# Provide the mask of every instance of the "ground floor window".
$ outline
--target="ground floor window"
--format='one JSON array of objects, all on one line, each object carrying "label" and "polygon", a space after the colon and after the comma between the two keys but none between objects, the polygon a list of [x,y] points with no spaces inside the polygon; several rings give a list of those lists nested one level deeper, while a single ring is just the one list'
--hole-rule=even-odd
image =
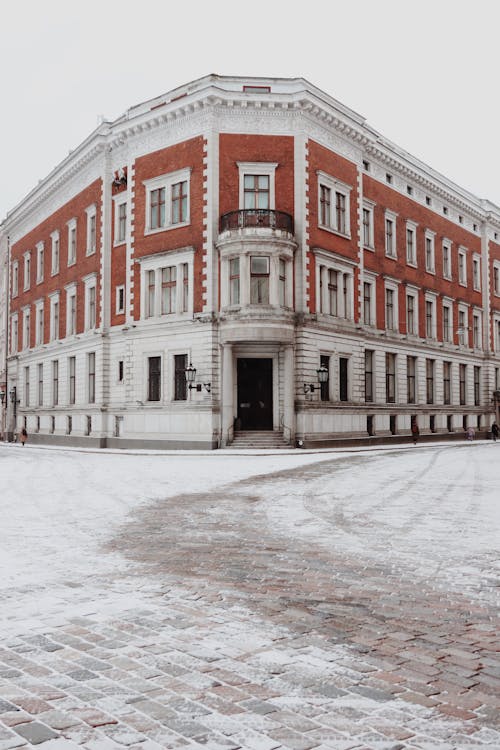
[{"label": "ground floor window", "polygon": [[159,401],[161,392],[161,357],[157,356],[148,358],[148,401]]},{"label": "ground floor window", "polygon": [[187,400],[186,368],[188,367],[187,354],[174,355],[174,400],[178,401]]}]

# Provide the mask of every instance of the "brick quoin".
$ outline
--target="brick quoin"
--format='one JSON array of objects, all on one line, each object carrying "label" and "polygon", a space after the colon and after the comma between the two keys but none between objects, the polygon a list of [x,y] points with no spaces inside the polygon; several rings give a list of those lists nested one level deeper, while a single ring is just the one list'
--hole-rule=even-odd
[{"label": "brick quoin", "polygon": [[[187,247],[195,248],[194,265],[194,312],[200,312],[203,306],[202,297],[203,292],[202,283],[203,276],[202,261],[204,199],[203,194],[203,173],[204,139],[200,136],[138,158],[135,162],[135,211],[133,231],[134,258],[138,259],[152,254]],[[188,226],[170,229],[144,236],[146,223],[146,188],[142,183],[146,180],[186,168],[191,168],[190,183],[190,222]],[[134,319],[140,319],[140,310],[137,302],[141,297],[139,264],[135,263],[133,268],[134,280]]]},{"label": "brick quoin", "polygon": [[[481,238],[430,209],[421,205],[365,174],[363,178],[363,197],[375,203],[374,216],[374,239],[375,253],[366,249],[364,257],[365,269],[378,273],[377,284],[377,327],[383,330],[385,326],[384,274],[401,281],[398,287],[399,331],[406,334],[406,284],[414,285],[421,288],[418,307],[420,332],[425,330],[425,315],[424,294],[427,289],[443,296],[448,296],[456,300],[453,305],[453,321],[458,319],[458,302],[462,301],[470,305],[482,306],[482,294],[471,287],[473,253],[481,254]],[[397,259],[391,259],[385,255],[385,210],[396,213],[396,239]],[[417,268],[406,265],[406,220],[416,223]],[[425,271],[425,229],[435,232],[435,275]],[[467,277],[469,281],[467,288],[458,284],[458,246],[467,247]],[[442,252],[442,241],[446,238],[452,242],[451,255],[452,281],[443,278]],[[437,304],[437,339],[442,341],[442,306]],[[458,344],[458,337],[454,332],[454,342]],[[473,324],[470,316],[469,327]],[[469,314],[472,316],[472,306]]]},{"label": "brick quoin", "polygon": [[[309,248],[319,247],[324,250],[340,255],[351,261],[357,261],[358,255],[358,212],[357,168],[355,164],[314,141],[308,140],[308,147],[309,158],[308,163],[309,199],[308,209],[309,213]],[[323,172],[353,188],[350,193],[350,238],[346,238],[333,232],[321,228],[318,221],[319,211],[318,170]],[[315,257],[311,250],[308,254],[309,268],[310,309],[311,313],[317,312],[319,308],[316,291]],[[357,276],[356,272],[354,287],[354,302],[355,320],[358,321]]]},{"label": "brick quoin", "polygon": [[[96,180],[76,196],[66,203],[13,245],[11,249],[12,261],[19,260],[19,295],[11,300],[11,313],[19,312],[18,341],[18,352],[22,347],[22,308],[30,304],[31,309],[31,336],[30,347],[35,346],[35,331],[34,302],[44,298],[44,343],[48,343],[50,335],[50,307],[48,295],[60,290],[59,336],[64,338],[66,326],[66,302],[65,285],[76,282],[77,306],[76,333],[82,333],[84,329],[84,317],[85,309],[82,303],[85,288],[81,279],[92,272],[97,274],[96,298],[100,295],[101,223],[101,194],[102,180]],[[85,209],[92,205],[96,204],[96,252],[86,257],[87,241],[87,215]],[[68,267],[68,233],[67,222],[75,217],[77,221],[77,240],[76,263]],[[52,246],[51,233],[58,230],[60,238],[60,252],[59,273],[51,277],[51,250]],[[36,244],[44,241],[44,271],[42,283],[36,284]],[[31,281],[29,290],[24,291],[24,255],[25,251],[31,251]],[[100,310],[98,304],[96,310],[97,321],[96,326],[100,326]]]}]

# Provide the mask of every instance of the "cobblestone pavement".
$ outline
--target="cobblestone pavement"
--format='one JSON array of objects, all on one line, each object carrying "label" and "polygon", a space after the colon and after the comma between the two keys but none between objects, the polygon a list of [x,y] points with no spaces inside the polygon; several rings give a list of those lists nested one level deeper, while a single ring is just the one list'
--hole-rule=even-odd
[{"label": "cobblestone pavement", "polygon": [[[426,547],[424,562],[411,529],[423,520],[408,514],[397,530],[383,513],[347,517],[348,499],[339,504],[332,489],[363,466],[379,477],[372,507],[392,507],[404,487],[413,492],[408,477],[381,473],[377,458],[344,458],[228,484],[215,492],[184,495],[139,507],[103,551],[103,555],[120,553],[128,559],[120,575],[96,575],[95,587],[103,592],[101,603],[84,602],[77,616],[41,617],[40,626],[4,639],[0,648],[0,750],[34,746],[49,750],[98,750],[180,748],[267,750],[286,748],[293,750],[367,750],[500,748],[500,672],[497,562],[488,551],[467,556],[459,572],[452,555],[443,556],[439,545]],[[428,483],[428,499],[419,513],[426,522],[441,511],[435,501],[443,495],[433,473],[440,451],[429,451],[426,469],[415,481]],[[474,524],[475,503],[460,510],[460,523]],[[143,608],[126,606],[127,595],[142,590]],[[106,592],[112,591],[126,603],[106,609]],[[457,575],[435,575],[448,562]],[[344,539],[355,532],[359,547]],[[450,518],[449,531],[456,534],[455,519]]]}]

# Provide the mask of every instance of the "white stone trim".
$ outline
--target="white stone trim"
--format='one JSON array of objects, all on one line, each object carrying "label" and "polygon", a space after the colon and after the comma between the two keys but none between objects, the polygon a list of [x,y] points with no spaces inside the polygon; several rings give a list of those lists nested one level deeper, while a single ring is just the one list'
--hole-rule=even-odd
[{"label": "white stone trim", "polygon": [[239,173],[239,208],[244,210],[244,179],[245,175],[258,175],[269,176],[269,210],[275,210],[275,172],[279,163],[259,162],[237,162]]},{"label": "white stone trim", "polygon": [[[350,195],[353,187],[339,180],[331,175],[320,170],[316,170],[317,180],[318,210],[317,220],[319,228],[323,230],[329,231],[347,238],[351,238],[350,201]],[[321,203],[320,198],[321,190],[321,186],[327,187],[331,193],[330,211],[329,222],[325,225],[321,220]],[[343,196],[345,200],[345,231],[338,227],[336,208],[336,195],[337,193]]]},{"label": "white stone trim", "polygon": [[[85,209],[86,217],[86,257],[95,254],[97,247],[97,207],[95,203],[89,206]],[[91,242],[92,236],[92,219],[94,223],[94,234],[93,243]]]},{"label": "white stone trim", "polygon": [[[167,173],[142,181],[146,192],[145,209],[145,218],[144,235],[149,235],[171,230],[190,225],[190,187],[191,167],[187,167],[173,172]],[[187,217],[184,221],[176,223],[172,223],[172,189],[173,185],[181,182],[187,182]],[[150,219],[151,199],[151,191],[165,188],[165,221],[164,225],[154,229],[149,226]]]},{"label": "white stone trim", "polygon": [[[129,204],[128,190],[125,190],[112,196],[113,207],[114,211],[114,221],[113,244],[113,248],[125,244],[126,244],[128,231],[129,219]],[[123,205],[127,206],[126,208],[125,235],[123,239],[119,239],[119,231],[120,223],[119,208]]]}]

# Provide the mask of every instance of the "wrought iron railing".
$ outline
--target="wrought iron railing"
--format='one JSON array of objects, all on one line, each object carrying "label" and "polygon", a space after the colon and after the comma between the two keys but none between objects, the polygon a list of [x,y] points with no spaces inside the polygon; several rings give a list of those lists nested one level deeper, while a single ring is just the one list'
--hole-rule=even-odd
[{"label": "wrought iron railing", "polygon": [[226,213],[220,217],[220,232],[236,229],[245,228],[268,228],[285,231],[293,235],[293,217],[287,213],[279,211],[266,209],[244,209]]}]

